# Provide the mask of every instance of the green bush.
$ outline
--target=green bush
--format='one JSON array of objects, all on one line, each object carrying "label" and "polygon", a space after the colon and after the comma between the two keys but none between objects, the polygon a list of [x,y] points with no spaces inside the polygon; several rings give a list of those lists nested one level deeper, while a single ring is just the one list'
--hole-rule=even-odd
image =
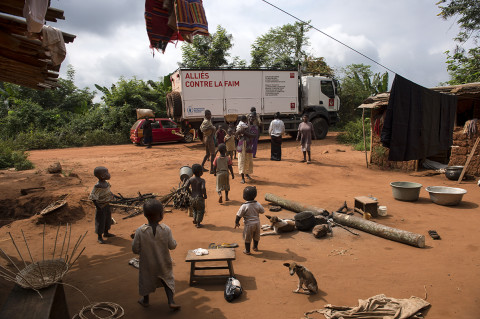
[{"label": "green bush", "polygon": [[33,163],[28,160],[28,154],[22,150],[15,149],[15,144],[10,140],[0,141],[0,169],[12,168],[13,166],[17,170],[24,170],[31,169],[34,167]]},{"label": "green bush", "polygon": [[[343,127],[343,132],[338,135],[337,140],[341,143],[351,145],[353,146],[355,150],[363,151],[364,149],[363,131],[362,124],[362,120],[361,118],[354,121],[349,122]],[[370,147],[370,119],[365,117],[365,128],[367,149],[371,148]]]}]

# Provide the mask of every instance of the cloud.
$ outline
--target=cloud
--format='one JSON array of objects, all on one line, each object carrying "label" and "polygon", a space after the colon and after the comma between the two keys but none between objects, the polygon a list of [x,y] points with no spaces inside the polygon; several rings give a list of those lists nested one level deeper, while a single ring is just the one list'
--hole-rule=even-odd
[{"label": "cloud", "polygon": [[[451,22],[442,20],[436,15],[439,11],[435,4],[428,1],[407,0],[397,1],[367,0],[340,0],[336,1],[314,0],[268,0],[273,4],[306,21],[310,20],[312,25],[345,43],[391,69],[422,85],[433,86],[448,79],[443,52],[455,46],[452,39],[459,30]],[[157,53],[152,57],[145,28],[144,11],[144,1],[118,0],[52,0],[52,6],[65,10],[66,20],[52,25],[78,36],[73,43],[67,45],[67,59],[61,71],[61,76],[65,76],[66,64],[72,64],[76,71],[76,84],[80,87],[88,86],[93,89],[95,83],[109,86],[123,76],[127,78],[135,77],[145,80],[157,80],[178,68],[177,63],[181,61],[181,45],[168,44],[165,54]],[[216,26],[221,24],[233,37],[233,48],[230,55],[250,61],[251,44],[260,36],[273,28],[289,23],[295,23],[295,19],[260,0],[227,1],[223,0],[206,0],[204,4],[211,33],[215,32]],[[383,68],[316,31],[309,32],[311,43],[310,51],[315,55],[324,57],[329,65],[338,68],[354,63],[372,65],[373,72],[386,72]]]}]

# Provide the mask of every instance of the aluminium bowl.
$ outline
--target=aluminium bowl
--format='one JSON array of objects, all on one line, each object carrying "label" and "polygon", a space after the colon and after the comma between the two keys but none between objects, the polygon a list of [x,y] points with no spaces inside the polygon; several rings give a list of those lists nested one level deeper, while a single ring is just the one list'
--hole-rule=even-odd
[{"label": "aluminium bowl", "polygon": [[418,200],[420,191],[422,187],[422,184],[411,182],[392,182],[390,184],[392,188],[393,197],[397,200],[404,201],[414,201]]},{"label": "aluminium bowl", "polygon": [[449,206],[453,206],[457,205],[462,201],[463,195],[467,193],[466,189],[459,188],[440,186],[430,186],[426,187],[426,191],[430,193],[430,199],[435,203],[439,205]]}]

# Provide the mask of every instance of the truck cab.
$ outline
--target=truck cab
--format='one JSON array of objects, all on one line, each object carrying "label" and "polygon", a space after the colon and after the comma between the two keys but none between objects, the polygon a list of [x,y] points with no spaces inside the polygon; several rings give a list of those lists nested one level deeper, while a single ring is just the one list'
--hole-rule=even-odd
[{"label": "truck cab", "polygon": [[334,79],[322,76],[302,76],[300,80],[300,97],[302,110],[303,114],[307,114],[315,129],[317,138],[323,139],[328,131],[328,126],[335,124],[338,120],[338,113],[340,106],[340,100],[337,94],[337,84]]}]

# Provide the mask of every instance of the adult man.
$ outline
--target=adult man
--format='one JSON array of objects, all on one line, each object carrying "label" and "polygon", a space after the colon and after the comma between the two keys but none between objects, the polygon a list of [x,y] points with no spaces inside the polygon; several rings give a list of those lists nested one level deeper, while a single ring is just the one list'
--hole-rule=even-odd
[{"label": "adult man", "polygon": [[281,159],[281,152],[282,136],[285,131],[285,126],[282,120],[280,120],[280,114],[278,111],[274,116],[274,120],[270,124],[269,129],[269,133],[271,137],[271,160],[280,161]]},{"label": "adult man", "polygon": [[214,175],[213,164],[215,153],[214,134],[216,130],[214,126],[211,121],[211,114],[210,110],[205,110],[205,117],[200,127],[200,130],[203,134],[203,141],[205,146],[206,152],[205,156],[203,160],[202,165],[203,171],[209,171],[204,168],[204,164],[210,155],[210,160],[211,164],[210,173]]}]

